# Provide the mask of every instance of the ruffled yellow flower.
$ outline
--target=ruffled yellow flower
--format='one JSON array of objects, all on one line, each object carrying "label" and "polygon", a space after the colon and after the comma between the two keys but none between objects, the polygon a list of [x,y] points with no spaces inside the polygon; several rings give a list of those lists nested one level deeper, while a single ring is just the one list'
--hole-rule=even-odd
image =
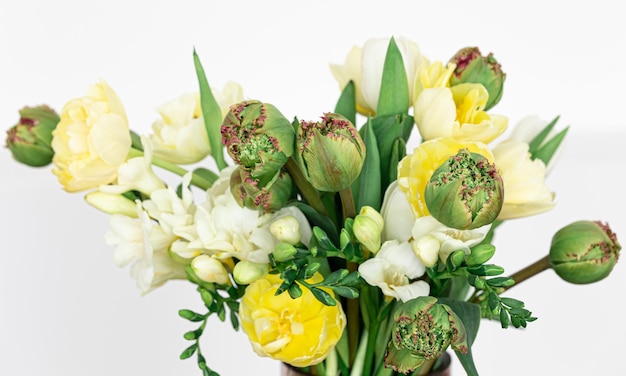
[{"label": "ruffled yellow flower", "polygon": [[52,147],[54,151],[53,162],[55,166],[52,170],[67,192],[76,192],[90,189],[113,182],[117,178],[118,169],[126,160],[131,145],[131,141],[128,123],[125,111],[117,95],[106,82],[102,80],[98,83],[89,87],[87,96],[71,100],[64,107],[60,116],[60,121],[53,133]]},{"label": "ruffled yellow flower", "polygon": [[440,137],[452,137],[460,141],[467,142],[473,141],[487,143],[492,141],[506,130],[508,125],[508,118],[500,115],[491,115],[484,111],[488,98],[488,92],[482,84],[464,83],[449,87],[439,87],[424,89],[416,100],[414,107],[414,118],[422,138],[428,140]]},{"label": "ruffled yellow flower", "polygon": [[449,62],[445,67],[442,62],[438,61],[431,63],[426,60],[418,69],[415,75],[415,79],[413,89],[412,103],[414,103],[422,92],[424,90],[430,88],[439,88],[450,87],[450,79],[457,65]]},{"label": "ruffled yellow flower", "polygon": [[[297,367],[302,367],[317,364],[323,361],[339,340],[341,336],[346,323],[346,319],[340,304],[333,306],[327,306],[318,301],[308,289],[304,288],[302,296],[294,300],[286,293],[275,296],[276,291],[282,282],[278,275],[269,275],[254,282],[247,287],[241,302],[239,312],[243,331],[248,337],[255,352],[261,356],[265,356],[288,363]],[[320,282],[323,278],[319,273],[309,280],[312,283]]]},{"label": "ruffled yellow flower", "polygon": [[466,148],[471,152],[479,153],[485,157],[493,164],[494,158],[490,150],[485,144],[478,142],[462,142],[450,137],[445,138],[439,138],[427,141],[415,148],[412,154],[406,156],[400,161],[398,169],[398,186],[406,195],[416,217],[420,217],[430,215],[424,199],[425,188],[435,170],[451,156],[455,155],[460,149]]}]

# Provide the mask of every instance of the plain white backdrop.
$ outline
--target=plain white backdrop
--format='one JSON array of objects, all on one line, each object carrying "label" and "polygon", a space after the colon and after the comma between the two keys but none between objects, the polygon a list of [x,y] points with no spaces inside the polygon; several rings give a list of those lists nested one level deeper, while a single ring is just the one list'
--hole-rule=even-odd
[{"label": "plain white backdrop", "polygon": [[[512,273],[546,254],[553,232],[577,219],[606,220],[626,244],[625,206],[622,184],[625,171],[624,69],[626,34],[617,1],[597,0],[592,2],[528,1],[506,4],[496,1],[265,1],[152,1],[0,0],[0,124],[5,130],[16,123],[21,106],[46,103],[59,111],[66,101],[85,94],[87,86],[103,78],[115,89],[125,106],[132,130],[148,133],[157,106],[181,94],[198,90],[191,54],[195,48],[203,62],[210,85],[220,89],[229,79],[241,83],[246,97],[273,103],[289,118],[315,119],[333,108],[340,91],[327,65],[343,62],[350,48],[371,38],[397,35],[413,39],[429,59],[446,61],[459,49],[470,45],[495,54],[508,75],[502,101],[491,111],[508,116],[512,125],[526,115],[538,115],[547,120],[561,114],[560,126],[571,125],[566,148],[547,182],[560,203],[549,213],[505,223],[497,235],[495,262]],[[143,376],[200,375],[193,359],[182,361],[177,356],[189,344],[181,334],[196,327],[177,316],[179,308],[203,309],[199,296],[188,282],[172,282],[141,298],[127,269],[118,269],[112,262],[112,248],[103,243],[109,217],[84,204],[83,195],[64,192],[48,168],[34,169],[15,163],[4,148],[0,152],[0,375],[107,376]],[[594,285],[576,286],[563,282],[550,270],[511,290],[507,295],[524,301],[538,319],[525,330],[501,329],[497,323],[483,321],[473,352],[478,369],[483,376],[543,374],[592,375],[626,374],[626,359],[623,355],[626,328],[622,323],[626,270],[620,262],[608,278]],[[202,343],[208,362],[223,375],[278,375],[278,362],[255,356],[242,332],[234,332],[228,324],[214,321],[208,327]],[[454,361],[453,375],[465,374],[458,362]]]}]

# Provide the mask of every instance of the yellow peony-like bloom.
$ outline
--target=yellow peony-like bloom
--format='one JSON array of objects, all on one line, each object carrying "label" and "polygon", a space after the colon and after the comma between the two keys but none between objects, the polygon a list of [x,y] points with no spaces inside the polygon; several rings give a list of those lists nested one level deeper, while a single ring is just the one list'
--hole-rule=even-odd
[{"label": "yellow peony-like bloom", "polygon": [[508,126],[508,118],[500,115],[487,114],[484,109],[488,99],[488,92],[482,84],[464,83],[449,87],[439,87],[424,89],[415,101],[414,110],[414,118],[422,138],[428,140],[440,137],[452,137],[461,141],[473,141],[488,143],[492,141],[506,130]]},{"label": "yellow peony-like bloom", "polygon": [[[308,289],[303,288],[301,297],[293,300],[286,292],[277,296],[275,294],[282,281],[278,276],[269,274],[263,278],[257,280],[247,287],[240,305],[239,314],[243,330],[248,337],[255,352],[261,356],[266,356],[299,367],[317,364],[324,360],[337,343],[341,336],[346,323],[346,318],[340,304],[333,306],[327,306],[318,301]],[[322,277],[319,273],[306,282],[315,283],[322,281]]]},{"label": "yellow peony-like bloom", "polygon": [[438,61],[431,63],[426,60],[418,69],[415,75],[413,90],[412,103],[414,103],[422,92],[424,90],[430,88],[439,88],[450,87],[450,79],[456,67],[455,63],[448,63],[445,67],[442,62]]},{"label": "yellow peony-like bloom", "polygon": [[131,141],[128,123],[125,111],[118,97],[111,87],[102,79],[100,82],[89,87],[87,96],[71,100],[64,107],[60,116],[60,121],[53,132],[52,147],[54,151],[53,163],[55,167],[52,171],[67,192],[76,192],[94,188],[113,182],[117,176],[119,166],[125,162],[131,145]]},{"label": "yellow peony-like bloom", "polygon": [[445,138],[439,138],[427,141],[415,148],[412,154],[406,156],[400,161],[398,169],[398,186],[407,196],[407,198],[415,214],[416,218],[429,215],[429,212],[424,199],[424,194],[425,188],[435,170],[450,157],[454,155],[461,149],[466,148],[471,152],[479,153],[485,157],[493,164],[494,158],[490,150],[485,144],[477,142],[462,142],[450,137]]}]

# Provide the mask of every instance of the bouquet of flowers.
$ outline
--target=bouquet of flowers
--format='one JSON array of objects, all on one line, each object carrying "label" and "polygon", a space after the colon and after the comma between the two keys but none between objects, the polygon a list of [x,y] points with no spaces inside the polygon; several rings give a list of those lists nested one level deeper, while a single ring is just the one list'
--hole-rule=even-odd
[{"label": "bouquet of flowers", "polygon": [[545,184],[546,173],[554,164],[569,127],[557,131],[558,117],[549,122],[529,116],[518,124],[509,139],[499,140],[509,125],[507,117],[490,112],[502,98],[506,75],[493,54],[483,55],[477,47],[462,48],[447,61],[431,61],[421,54],[415,42],[402,37],[372,39],[350,51],[344,64],[330,64],[340,88],[336,105],[313,120],[285,116],[274,104],[244,98],[242,88],[232,81],[220,91],[210,86],[198,54],[193,54],[199,89],[160,106],[150,134],[140,135],[130,129],[122,102],[105,80],[90,86],[87,95],[68,101],[59,114],[47,105],[21,108],[19,123],[8,130],[6,142],[16,161],[38,167],[53,164],[52,171],[67,192],[83,192],[87,203],[110,216],[110,227],[104,241],[115,248],[114,263],[129,269],[143,295],[173,279],[187,280],[197,291],[206,311],[178,310],[179,315],[193,326],[184,336],[191,344],[179,355],[183,359],[195,357],[203,375],[218,375],[202,352],[201,341],[209,317],[215,315],[246,334],[255,353],[283,362],[290,370],[312,375],[424,375],[443,367],[453,351],[468,375],[478,375],[471,351],[481,320],[497,320],[503,328],[523,328],[536,319],[523,301],[505,294],[510,288],[549,268],[568,283],[589,284],[608,277],[618,259],[621,246],[607,223],[589,220],[572,221],[554,234],[547,256],[507,277],[503,268],[489,262],[496,251],[493,241],[497,228],[511,219],[541,214],[555,207],[555,195]]}]

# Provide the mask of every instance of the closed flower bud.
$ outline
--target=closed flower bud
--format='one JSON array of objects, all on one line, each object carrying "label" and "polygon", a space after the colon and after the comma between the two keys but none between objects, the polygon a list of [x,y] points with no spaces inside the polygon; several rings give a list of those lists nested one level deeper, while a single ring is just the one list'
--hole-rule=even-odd
[{"label": "closed flower bud", "polygon": [[492,223],[498,215],[502,207],[504,194],[503,189],[503,181],[495,166],[480,154],[470,152],[466,149],[461,149],[457,154],[451,157],[434,172],[425,190],[425,201],[431,215],[440,222],[449,227],[463,230],[468,229],[475,229]]},{"label": "closed flower bud", "polygon": [[275,261],[281,262],[289,260],[294,257],[297,253],[297,249],[291,244],[286,242],[278,243],[272,253],[272,255]]},{"label": "closed flower bud", "polygon": [[319,191],[334,192],[340,191],[350,186],[360,174],[365,158],[365,146],[358,132],[352,123],[340,114],[326,113],[322,118],[322,122],[309,122],[303,121],[298,125],[297,133],[295,158],[306,179]]},{"label": "closed flower bud", "polygon": [[433,360],[442,355],[450,345],[454,350],[465,354],[468,350],[468,346],[465,328],[461,320],[449,306],[438,303],[437,298],[430,296],[423,296],[408,301],[399,307],[393,317],[394,321],[390,340],[385,358],[385,365],[392,368],[397,372],[406,374],[421,366],[427,360]]},{"label": "closed flower bud", "polygon": [[228,273],[223,263],[216,258],[203,254],[194,258],[191,263],[192,270],[197,277],[206,282],[221,284],[229,284],[230,280],[229,281]]},{"label": "closed flower bud", "polygon": [[133,218],[138,218],[137,207],[133,201],[120,194],[115,194],[98,191],[94,191],[85,195],[85,201],[90,205],[103,212],[110,214],[121,214]]},{"label": "closed flower bud", "polygon": [[301,234],[300,223],[295,217],[291,215],[287,215],[276,220],[270,225],[270,231],[279,241],[294,245],[301,243]]},{"label": "closed flower bud", "polygon": [[460,50],[450,59],[449,63],[456,64],[456,68],[450,82],[452,86],[462,83],[478,83],[483,85],[487,90],[489,94],[489,98],[485,107],[485,111],[495,106],[500,100],[502,96],[504,83],[506,75],[502,70],[500,65],[491,52],[486,56],[481,55],[480,50],[476,47],[468,47]]},{"label": "closed flower bud", "polygon": [[551,266],[560,277],[566,281],[577,284],[586,284],[600,281],[609,275],[618,260],[621,247],[617,240],[616,234],[612,232],[608,225],[598,221],[581,220],[572,223],[564,227],[555,233],[552,240],[549,256]]},{"label": "closed flower bud", "polygon": [[249,100],[232,105],[224,120],[221,128],[222,142],[226,147],[227,152],[236,164],[249,173],[251,178],[257,181],[257,187],[261,189],[274,180],[276,176],[293,153],[295,132],[291,124],[275,106],[255,100]]},{"label": "closed flower bud", "polygon": [[14,159],[21,163],[34,167],[41,167],[50,164],[53,158],[54,152],[51,146],[52,133],[59,121],[59,116],[54,110],[45,105],[33,107],[25,107],[19,111],[20,117],[19,122],[7,131],[6,145],[10,150]]},{"label": "closed flower bud", "polygon": [[257,263],[246,260],[240,260],[235,266],[233,270],[233,276],[236,282],[241,285],[247,285],[263,277],[267,274],[268,270],[268,264]]},{"label": "closed flower bud", "polygon": [[233,175],[239,174],[240,178],[236,178],[231,177],[231,191],[240,205],[255,210],[259,210],[265,213],[271,213],[283,208],[292,196],[294,189],[293,182],[290,175],[281,169],[276,176],[274,180],[261,187],[260,182],[252,177],[252,173],[239,167],[233,173]]},{"label": "closed flower bud", "polygon": [[358,241],[370,252],[377,253],[381,246],[381,236],[384,225],[384,221],[381,214],[379,213],[373,208],[369,206],[364,206],[360,211],[360,213],[354,218],[353,229],[354,234]]}]

